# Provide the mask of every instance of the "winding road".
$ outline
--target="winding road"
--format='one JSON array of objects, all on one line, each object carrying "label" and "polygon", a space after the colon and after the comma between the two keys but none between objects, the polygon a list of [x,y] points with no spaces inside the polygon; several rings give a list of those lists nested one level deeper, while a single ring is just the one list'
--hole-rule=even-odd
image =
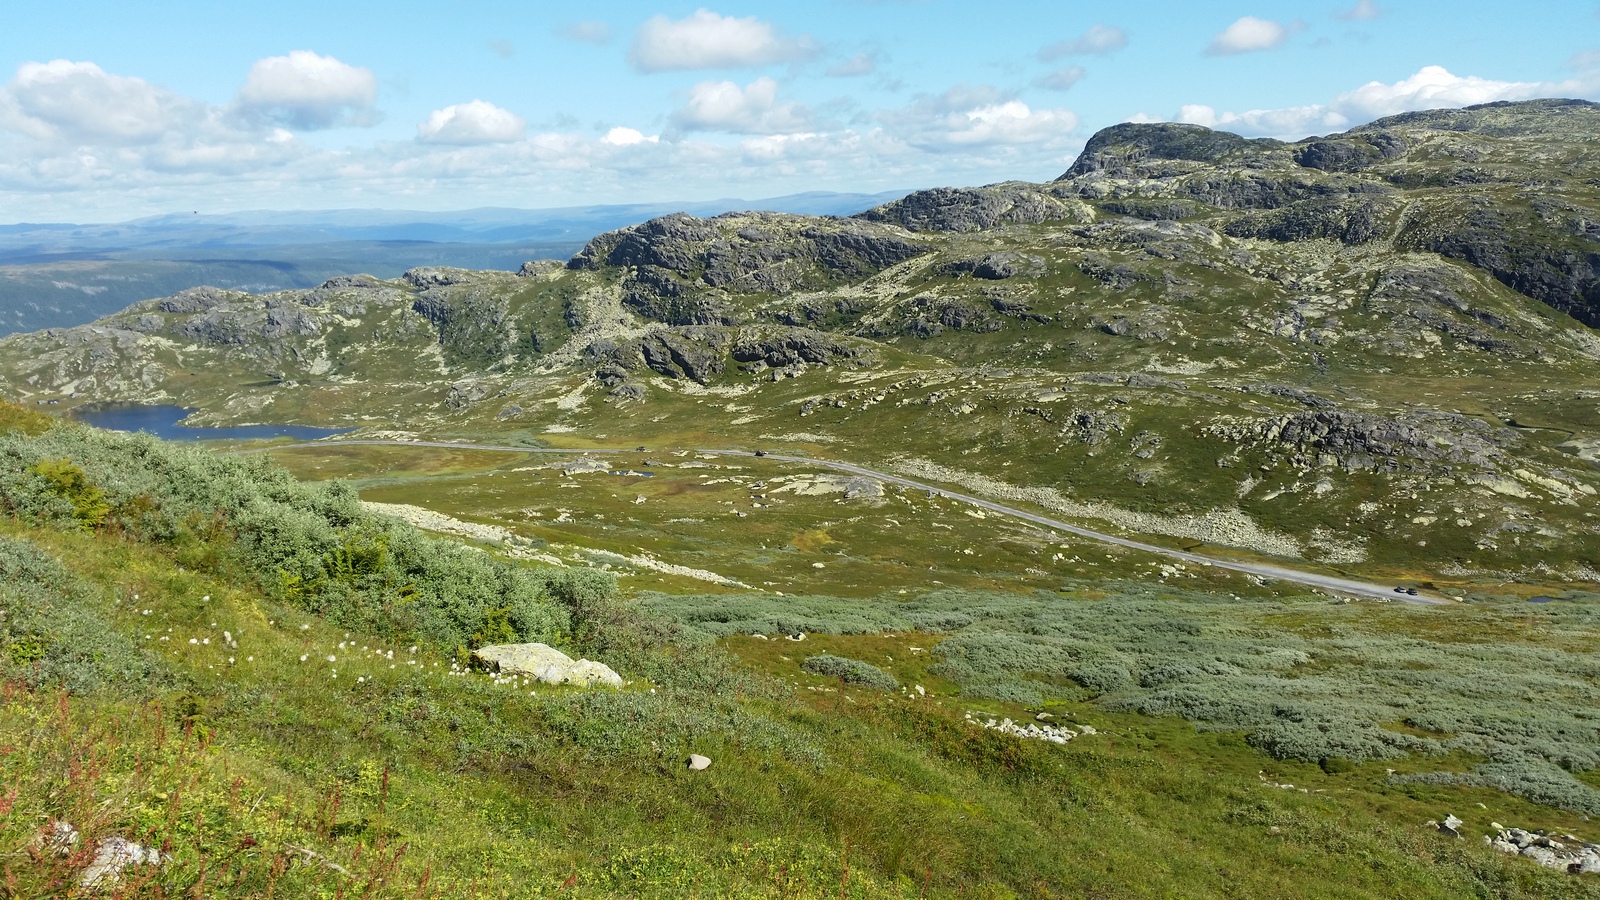
[{"label": "winding road", "polygon": [[[762,458],[795,463],[873,478],[885,482],[923,491],[990,511],[1096,541],[1159,555],[1197,565],[1214,567],[1303,585],[1337,593],[1432,606],[1445,605],[1451,602],[1443,597],[1421,594],[1414,596],[1395,592],[1393,587],[1261,563],[1225,559],[1164,547],[1090,529],[985,499],[848,463],[815,458],[763,452]],[[372,445],[543,454],[606,454],[639,452],[629,448],[556,449],[468,443],[390,440],[332,440],[298,443],[236,452],[254,453],[303,448],[324,448],[347,445]],[[720,449],[698,449],[691,452],[707,455],[755,458],[755,451]]]}]

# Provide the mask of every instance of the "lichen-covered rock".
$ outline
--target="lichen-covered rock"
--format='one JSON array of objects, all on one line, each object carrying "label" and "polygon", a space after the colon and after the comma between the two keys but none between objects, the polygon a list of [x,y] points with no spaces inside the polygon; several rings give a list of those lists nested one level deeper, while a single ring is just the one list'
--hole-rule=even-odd
[{"label": "lichen-covered rock", "polygon": [[727,351],[732,340],[723,328],[697,328],[664,329],[653,332],[638,343],[637,349],[647,367],[660,374],[673,378],[686,378],[704,384],[724,369]]},{"label": "lichen-covered rock", "polygon": [[674,325],[736,324],[744,315],[726,299],[729,295],[780,294],[866,276],[925,252],[927,248],[889,226],[853,219],[830,219],[773,213],[730,213],[707,220],[678,213],[598,236],[567,264],[571,269],[588,270],[616,267],[628,270],[622,281],[624,304],[642,317]]},{"label": "lichen-covered rock", "polygon": [[424,266],[412,268],[403,273],[402,278],[407,282],[420,289],[448,286],[470,282],[476,280],[474,271],[453,267]]},{"label": "lichen-covered rock", "polygon": [[1279,209],[1249,214],[1227,224],[1222,231],[1230,236],[1263,238],[1283,242],[1290,242],[1320,239],[1336,240],[1346,244],[1362,244],[1373,240],[1383,233],[1387,219],[1398,211],[1398,204],[1381,202],[1368,198],[1351,200],[1335,198],[1302,201]]},{"label": "lichen-covered rock", "polygon": [[762,363],[771,368],[779,368],[800,363],[822,365],[858,360],[867,355],[862,348],[827,333],[803,328],[788,328],[765,331],[749,329],[740,332],[730,351],[731,358],[742,363]]},{"label": "lichen-covered rock", "polygon": [[622,687],[624,683],[620,676],[604,664],[584,659],[574,660],[560,651],[541,643],[484,646],[473,651],[473,657],[491,670],[502,675],[526,677],[548,684],[570,684],[585,686],[601,685],[611,687]]},{"label": "lichen-covered rock", "polygon": [[901,199],[858,214],[856,218],[895,224],[914,232],[964,232],[981,231],[1009,224],[1031,225],[1054,221],[1085,223],[1094,219],[1093,210],[1080,200],[1055,195],[1041,185],[1010,182],[977,188],[937,188],[915,192]]},{"label": "lichen-covered rock", "polygon": [[162,312],[171,313],[195,313],[207,311],[242,295],[238,292],[226,291],[211,286],[201,286],[181,291],[174,295],[160,301],[157,308]]}]

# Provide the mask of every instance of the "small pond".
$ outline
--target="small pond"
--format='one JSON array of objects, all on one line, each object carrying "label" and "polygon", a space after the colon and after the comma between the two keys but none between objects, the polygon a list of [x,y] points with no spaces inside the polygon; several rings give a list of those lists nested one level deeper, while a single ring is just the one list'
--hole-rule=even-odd
[{"label": "small pond", "polygon": [[347,432],[353,429],[335,429],[293,425],[275,425],[271,424],[221,427],[191,427],[179,423],[196,410],[173,405],[100,405],[80,407],[72,413],[75,419],[96,427],[130,432],[143,431],[163,439],[185,441],[224,440],[250,440],[288,437],[298,440],[314,440]]}]

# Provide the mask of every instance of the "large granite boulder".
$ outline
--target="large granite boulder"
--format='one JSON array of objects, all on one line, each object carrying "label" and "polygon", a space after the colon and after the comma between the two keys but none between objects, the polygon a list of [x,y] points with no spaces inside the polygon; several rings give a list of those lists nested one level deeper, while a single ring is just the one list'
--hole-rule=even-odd
[{"label": "large granite boulder", "polygon": [[503,675],[526,676],[547,684],[572,684],[585,687],[597,684],[612,687],[623,687],[623,681],[617,673],[604,664],[584,659],[574,660],[558,650],[541,643],[493,645],[478,648],[473,654],[474,658],[493,671]]}]

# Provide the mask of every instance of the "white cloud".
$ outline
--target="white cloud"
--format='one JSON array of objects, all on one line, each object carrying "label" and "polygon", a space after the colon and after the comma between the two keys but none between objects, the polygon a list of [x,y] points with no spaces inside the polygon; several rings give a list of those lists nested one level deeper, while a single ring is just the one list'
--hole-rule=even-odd
[{"label": "white cloud", "polygon": [[1126,47],[1128,40],[1126,32],[1119,28],[1096,23],[1079,36],[1044,47],[1037,53],[1040,59],[1047,62],[1066,56],[1075,55],[1106,55]]},{"label": "white cloud", "polygon": [[513,113],[486,101],[475,99],[467,103],[451,105],[432,112],[427,119],[418,126],[418,140],[425,143],[467,145],[514,142],[522,138],[526,129],[525,120]]},{"label": "white cloud", "polygon": [[1060,91],[1068,90],[1078,83],[1085,74],[1085,70],[1079,66],[1070,66],[1052,71],[1035,79],[1033,83],[1039,87],[1051,90]]},{"label": "white cloud", "polygon": [[945,152],[973,146],[994,146],[1058,142],[1070,136],[1077,124],[1077,117],[1072,111],[1064,109],[1032,109],[1025,103],[988,86],[953,88],[938,96],[922,98],[904,109],[880,114],[880,119],[890,126],[891,132],[916,148]]},{"label": "white cloud", "polygon": [[605,21],[591,21],[578,22],[558,30],[558,34],[572,40],[599,45],[607,44],[612,36],[611,28]]},{"label": "white cloud", "polygon": [[805,131],[810,127],[811,113],[803,106],[795,103],[777,104],[776,99],[778,85],[772,78],[762,77],[742,88],[732,81],[702,82],[692,88],[687,103],[672,115],[673,124],[690,131],[717,131],[746,134],[773,134]]},{"label": "white cloud", "polygon": [[38,138],[96,142],[139,143],[155,141],[184,122],[205,117],[204,106],[137,78],[109,74],[92,62],[77,62],[60,59],[45,63],[29,62],[20,66],[14,78],[0,89],[0,123]]},{"label": "white cloud", "polygon": [[820,51],[809,36],[789,37],[781,35],[772,24],[753,17],[743,18],[726,17],[702,8],[685,19],[672,20],[660,15],[650,19],[641,27],[629,52],[629,62],[641,72],[747,67],[809,59]]},{"label": "white cloud", "polygon": [[374,125],[378,118],[373,109],[377,91],[377,79],[369,69],[349,65],[331,56],[321,56],[312,51],[296,50],[287,55],[262,58],[252,66],[238,94],[237,106],[248,117],[268,121],[303,130],[323,129],[343,125]]},{"label": "white cloud", "polygon": [[1541,97],[1573,97],[1600,100],[1600,72],[1591,72],[1563,82],[1516,82],[1455,75],[1441,66],[1427,66],[1410,76],[1392,84],[1373,81],[1339,95],[1327,103],[1284,108],[1218,113],[1213,107],[1197,104],[1185,105],[1176,120],[1256,136],[1271,136],[1295,140],[1306,135],[1337,130],[1403,112],[1440,108],[1454,108],[1492,102],[1523,100]]},{"label": "white cloud", "polygon": [[834,65],[825,71],[827,75],[837,77],[855,77],[870,74],[875,70],[877,61],[876,56],[868,52],[861,52],[850,58]]},{"label": "white cloud", "polygon": [[503,59],[508,59],[513,57],[516,51],[515,46],[511,41],[504,39],[490,40],[487,44],[488,48],[496,55]]},{"label": "white cloud", "polygon": [[1231,24],[1225,30],[1213,37],[1205,52],[1209,55],[1229,55],[1271,49],[1281,45],[1289,36],[1290,28],[1280,23],[1251,16],[1244,16]]},{"label": "white cloud", "polygon": [[1350,124],[1351,119],[1336,110],[1320,104],[1277,109],[1251,110],[1240,113],[1229,112],[1219,113],[1212,107],[1201,104],[1185,104],[1179,111],[1176,121],[1253,136],[1293,136],[1297,138],[1312,133],[1319,133],[1339,130]]},{"label": "white cloud", "polygon": [[647,136],[633,128],[618,126],[610,129],[602,139],[604,143],[614,146],[629,146],[646,143],[659,143],[659,136]]},{"label": "white cloud", "polygon": [[1357,0],[1355,6],[1338,14],[1338,18],[1346,20],[1361,21],[1376,19],[1381,15],[1382,11],[1373,0]]}]

